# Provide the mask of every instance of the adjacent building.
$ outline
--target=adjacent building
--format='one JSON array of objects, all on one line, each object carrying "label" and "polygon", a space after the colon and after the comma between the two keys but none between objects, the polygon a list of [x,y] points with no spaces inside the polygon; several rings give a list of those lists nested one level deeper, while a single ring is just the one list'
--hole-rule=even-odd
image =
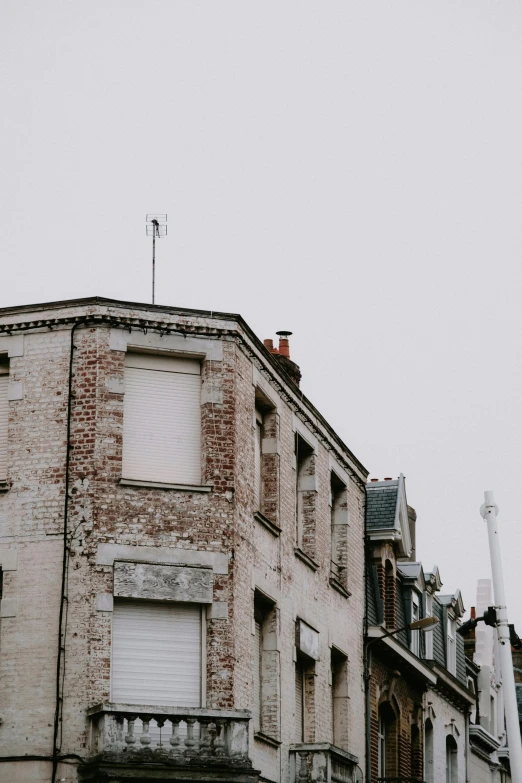
[{"label": "adjacent building", "polygon": [[[366,524],[367,552],[366,676],[367,720],[367,781],[399,780],[455,783],[468,781],[467,756],[467,737],[468,715],[475,697],[468,687],[463,640],[456,630],[465,609],[459,591],[449,595],[440,594],[442,584],[437,567],[427,573],[416,559],[415,546],[416,513],[407,503],[404,476],[397,479],[372,480],[367,487]],[[409,630],[410,624],[425,617],[436,617],[439,622],[431,631]]]}]

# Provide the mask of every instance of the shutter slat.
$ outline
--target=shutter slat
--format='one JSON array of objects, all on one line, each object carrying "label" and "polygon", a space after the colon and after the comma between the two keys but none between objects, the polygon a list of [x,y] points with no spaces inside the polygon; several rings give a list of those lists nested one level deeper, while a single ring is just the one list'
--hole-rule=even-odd
[{"label": "shutter slat", "polygon": [[123,440],[123,459],[122,474],[124,478],[171,483],[199,484],[201,479],[201,391],[199,375],[176,372],[165,372],[129,367],[125,368],[125,382]]},{"label": "shutter slat", "polygon": [[113,617],[112,700],[119,703],[199,707],[201,688],[201,610],[198,605],[177,603],[167,604],[140,601],[115,601]]},{"label": "shutter slat", "polygon": [[9,377],[6,373],[0,376],[0,480],[4,482],[7,478],[7,449],[8,427],[8,414],[9,406],[7,397]]}]

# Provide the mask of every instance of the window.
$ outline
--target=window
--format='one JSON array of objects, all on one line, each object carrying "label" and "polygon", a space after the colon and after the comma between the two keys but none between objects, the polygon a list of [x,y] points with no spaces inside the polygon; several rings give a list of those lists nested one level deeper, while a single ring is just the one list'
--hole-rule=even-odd
[{"label": "window", "polygon": [[298,617],[295,624],[296,681],[296,734],[298,742],[315,742],[315,669],[316,663],[319,659],[320,639],[319,633]]},{"label": "window", "polygon": [[129,479],[166,483],[197,485],[201,483],[201,399],[200,364],[198,360],[166,357],[147,354],[129,353],[125,359],[125,379],[122,477]]},{"label": "window", "polygon": [[389,630],[396,628],[396,580],[393,565],[390,560],[386,560],[384,572],[384,617],[385,625]]},{"label": "window", "polygon": [[385,777],[386,773],[386,724],[381,710],[379,711],[378,732],[378,777]]},{"label": "window", "polygon": [[262,460],[263,421],[263,414],[256,407],[255,449],[254,462],[254,510],[262,513],[263,505],[263,483]]},{"label": "window", "polygon": [[296,742],[300,743],[305,742],[315,742],[315,669],[314,662],[300,652],[297,652],[297,658],[295,666],[295,691],[296,695],[295,714]]},{"label": "window", "polygon": [[385,702],[379,706],[378,723],[378,777],[394,777],[398,774],[397,751],[397,723],[395,713],[389,702]]},{"label": "window", "polygon": [[279,534],[279,418],[276,409],[260,389],[256,387],[255,399],[254,469],[254,513],[257,519],[275,534]]},{"label": "window", "polygon": [[446,738],[446,783],[458,783],[457,754],[457,745],[455,739],[449,735]]},{"label": "window", "polygon": [[422,779],[422,754],[421,739],[419,727],[415,724],[412,724],[410,731],[410,761],[411,775],[418,780]]},{"label": "window", "polygon": [[349,717],[348,680],[348,660],[346,656],[334,647],[331,647],[331,675],[332,697],[332,730],[333,744],[341,749],[348,750],[348,721]]},{"label": "window", "polygon": [[475,695],[475,701],[473,706],[470,711],[470,722],[475,725],[477,721],[477,712],[476,691],[475,682],[472,677],[468,676],[467,681],[467,686],[469,691]]},{"label": "window", "polygon": [[[433,659],[433,630],[429,631],[425,631],[424,634],[425,654],[425,658],[430,660]],[[433,596],[430,594],[426,594],[426,616],[430,617],[433,616]]]},{"label": "window", "polygon": [[447,625],[447,668],[450,673],[454,675],[456,674],[456,649],[455,626],[455,621],[448,616]]},{"label": "window", "polygon": [[434,783],[434,753],[433,730],[432,720],[428,719],[425,724],[425,775],[426,783]]},{"label": "window", "polygon": [[9,372],[9,363],[7,357],[0,356],[0,482],[6,482],[7,478],[7,448],[8,426],[8,394]]},{"label": "window", "polygon": [[335,472],[331,471],[330,476],[330,498],[331,520],[331,576],[347,590],[347,566],[348,544],[348,505],[347,488]]},{"label": "window", "polygon": [[[413,653],[418,656],[420,655],[420,630],[412,630],[410,633],[411,642],[410,640],[410,648]],[[412,622],[418,621],[420,617],[419,610],[419,602],[418,595],[412,592]]]},{"label": "window", "polygon": [[202,608],[199,604],[170,602],[115,599],[113,617],[111,692],[112,701],[127,704],[143,704],[196,707],[203,707],[202,690]]},{"label": "window", "polygon": [[490,695],[490,732],[493,736],[497,736],[496,703],[496,699],[494,695]]},{"label": "window", "polygon": [[298,656],[295,666],[295,727],[296,731],[295,736],[295,741],[299,743],[304,743],[304,723],[305,701],[305,663],[303,658]]},{"label": "window", "polygon": [[253,718],[254,732],[278,740],[279,736],[279,707],[280,699],[279,676],[279,654],[277,650],[277,614],[275,605],[261,593],[256,590],[254,598],[254,640],[253,673],[254,694],[253,705]]},{"label": "window", "polygon": [[296,432],[295,439],[296,486],[296,546],[312,559],[315,555],[315,499],[316,493],[315,456],[313,448],[309,443]]}]

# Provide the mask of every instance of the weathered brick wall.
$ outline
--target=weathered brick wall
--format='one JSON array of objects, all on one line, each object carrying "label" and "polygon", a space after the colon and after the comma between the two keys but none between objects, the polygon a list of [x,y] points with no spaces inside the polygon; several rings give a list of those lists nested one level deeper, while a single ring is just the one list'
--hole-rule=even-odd
[{"label": "weathered brick wall", "polygon": [[[400,676],[374,649],[372,656],[370,688],[371,710],[371,760],[372,776],[375,780],[378,776],[378,738],[379,704],[389,703],[396,717],[395,729],[396,735],[396,754],[387,760],[387,775],[396,777],[400,776],[409,777],[414,775],[415,771],[412,766],[422,767],[422,747],[416,747],[412,755],[412,724],[420,726],[418,719],[423,699],[423,689],[415,686],[409,678]],[[391,742],[387,745],[391,750]]]},{"label": "weathered brick wall", "polygon": [[[332,741],[330,651],[332,644],[348,655],[350,708],[349,749],[364,767],[364,698],[362,686],[363,548],[364,493],[361,483],[350,477],[348,489],[349,521],[346,583],[351,595],[348,599],[330,586],[331,533],[329,448],[319,440],[314,461],[319,490],[314,495],[314,557],[319,567],[316,571],[295,556],[295,524],[294,411],[274,390],[278,415],[269,421],[270,436],[279,440],[279,453],[268,456],[272,472],[267,513],[276,514],[281,533],[278,537],[254,520],[253,476],[255,390],[251,355],[230,335],[225,335],[222,360],[204,361],[202,379],[212,390],[202,408],[202,480],[214,484],[213,493],[193,493],[120,485],[124,397],[120,390],[124,374],[124,352],[111,348],[109,327],[77,328],[75,339],[71,439],[69,532],[72,536],[68,576],[68,614],[65,665],[62,752],[85,754],[88,746],[87,708],[110,699],[111,612],[96,610],[96,595],[112,593],[112,566],[98,563],[98,546],[108,544],[196,550],[226,554],[230,564],[228,575],[215,573],[214,601],[226,604],[228,617],[207,622],[207,706],[251,708],[253,700],[252,655],[254,589],[261,589],[275,601],[275,619],[280,677],[280,750],[251,738],[256,762],[270,780],[288,779],[288,746],[295,739],[295,619],[300,617],[320,632],[320,655],[314,679],[314,711],[315,741]],[[41,333],[26,333],[24,356],[10,360],[13,378],[24,381],[24,399],[10,404],[9,459],[10,490],[0,495],[0,547],[18,546],[18,570],[4,574],[4,596],[19,598],[18,616],[2,618],[0,662],[3,724],[0,728],[0,754],[51,753],[62,548],[68,371],[70,328]],[[222,327],[222,323],[193,318],[193,326]],[[141,317],[143,312],[121,311],[122,316]],[[175,315],[165,315],[163,320],[180,321]]]}]

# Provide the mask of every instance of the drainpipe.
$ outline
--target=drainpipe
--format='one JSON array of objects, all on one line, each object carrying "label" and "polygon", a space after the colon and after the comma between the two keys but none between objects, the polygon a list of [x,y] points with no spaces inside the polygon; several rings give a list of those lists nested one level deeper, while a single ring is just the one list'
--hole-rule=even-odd
[{"label": "drainpipe", "polygon": [[52,769],[51,783],[56,783],[57,770],[61,745],[61,727],[62,721],[65,642],[66,619],[68,598],[66,594],[66,588],[68,564],[68,543],[67,539],[68,529],[69,501],[69,483],[71,448],[70,440],[71,436],[72,394],[74,345],[74,338],[75,330],[84,321],[78,321],[73,324],[70,334],[70,344],[66,438],[65,483],[65,492],[63,522],[63,545],[61,586],[58,628],[58,642],[56,676],[56,697],[53,733]]}]

